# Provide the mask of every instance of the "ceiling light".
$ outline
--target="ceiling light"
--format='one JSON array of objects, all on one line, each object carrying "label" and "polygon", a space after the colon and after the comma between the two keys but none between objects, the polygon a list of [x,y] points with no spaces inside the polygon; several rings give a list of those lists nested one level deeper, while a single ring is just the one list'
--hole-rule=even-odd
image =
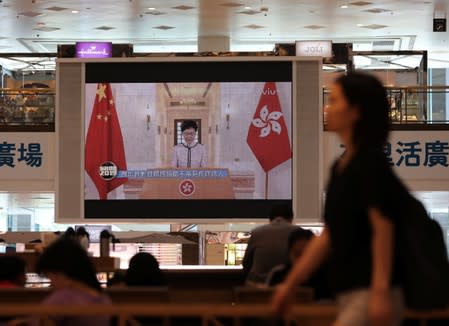
[{"label": "ceiling light", "polygon": [[74,10],[70,11],[74,14],[76,14],[80,12],[77,10]]},{"label": "ceiling light", "polygon": [[38,26],[40,27],[45,26],[45,23],[43,22],[38,22],[37,25]]},{"label": "ceiling light", "polygon": [[357,24],[357,27],[363,27],[365,25],[363,24]]},{"label": "ceiling light", "polygon": [[348,7],[348,5],[341,5],[340,8],[343,9],[347,9]]},{"label": "ceiling light", "polygon": [[251,10],[251,7],[249,6],[245,6],[244,9],[247,10]]},{"label": "ceiling light", "polygon": [[155,10],[157,9],[153,7],[149,7],[148,10]]}]

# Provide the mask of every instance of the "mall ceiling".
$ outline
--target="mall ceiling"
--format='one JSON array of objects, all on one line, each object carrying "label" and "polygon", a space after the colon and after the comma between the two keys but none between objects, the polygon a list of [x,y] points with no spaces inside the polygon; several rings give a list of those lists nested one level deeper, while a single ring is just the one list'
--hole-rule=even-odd
[{"label": "mall ceiling", "polygon": [[360,1],[302,0],[146,0],[83,0],[79,1],[67,0],[62,1],[40,0],[2,0],[0,4],[0,52],[55,52],[57,44],[73,43],[79,40],[106,40],[118,43],[133,43],[135,52],[195,52],[199,38],[210,36],[217,37],[229,37],[231,51],[272,50],[274,43],[301,40],[332,40],[336,42],[353,42],[356,50],[429,50],[429,64],[449,66],[448,32],[432,32],[433,17],[445,17],[449,1],[380,0]]}]

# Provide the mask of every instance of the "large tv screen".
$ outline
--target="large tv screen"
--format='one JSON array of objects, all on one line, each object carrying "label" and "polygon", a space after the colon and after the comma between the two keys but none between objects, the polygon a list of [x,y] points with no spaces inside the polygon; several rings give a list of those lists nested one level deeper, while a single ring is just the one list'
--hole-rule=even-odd
[{"label": "large tv screen", "polygon": [[211,62],[199,62],[86,63],[84,98],[84,218],[208,218],[266,218],[273,202],[292,202],[292,63],[287,61]]}]

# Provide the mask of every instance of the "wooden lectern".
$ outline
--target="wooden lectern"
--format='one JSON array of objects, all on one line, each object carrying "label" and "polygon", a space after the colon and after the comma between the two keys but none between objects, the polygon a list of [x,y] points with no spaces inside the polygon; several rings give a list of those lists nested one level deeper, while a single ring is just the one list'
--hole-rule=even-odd
[{"label": "wooden lectern", "polygon": [[178,169],[169,168],[167,169],[151,169],[146,171],[142,191],[140,194],[140,199],[235,199],[230,173],[228,169],[212,168]]}]

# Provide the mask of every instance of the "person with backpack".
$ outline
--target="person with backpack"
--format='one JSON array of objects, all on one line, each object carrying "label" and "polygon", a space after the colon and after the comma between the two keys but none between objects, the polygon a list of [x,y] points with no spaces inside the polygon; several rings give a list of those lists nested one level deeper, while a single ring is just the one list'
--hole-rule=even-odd
[{"label": "person with backpack", "polygon": [[296,285],[301,284],[326,260],[329,270],[331,286],[335,293],[338,307],[338,314],[334,326],[400,326],[405,308],[401,276],[401,267],[395,253],[395,232],[400,214],[400,204],[397,200],[398,196],[409,192],[392,171],[384,151],[389,132],[389,104],[385,88],[374,76],[360,73],[351,73],[337,79],[332,87],[327,108],[327,129],[336,133],[345,147],[345,153],[335,161],[332,167],[327,187],[324,217],[325,226],[320,236],[313,239],[286,279],[276,290],[272,299],[272,308],[279,313],[285,313],[290,305],[290,298]]}]

